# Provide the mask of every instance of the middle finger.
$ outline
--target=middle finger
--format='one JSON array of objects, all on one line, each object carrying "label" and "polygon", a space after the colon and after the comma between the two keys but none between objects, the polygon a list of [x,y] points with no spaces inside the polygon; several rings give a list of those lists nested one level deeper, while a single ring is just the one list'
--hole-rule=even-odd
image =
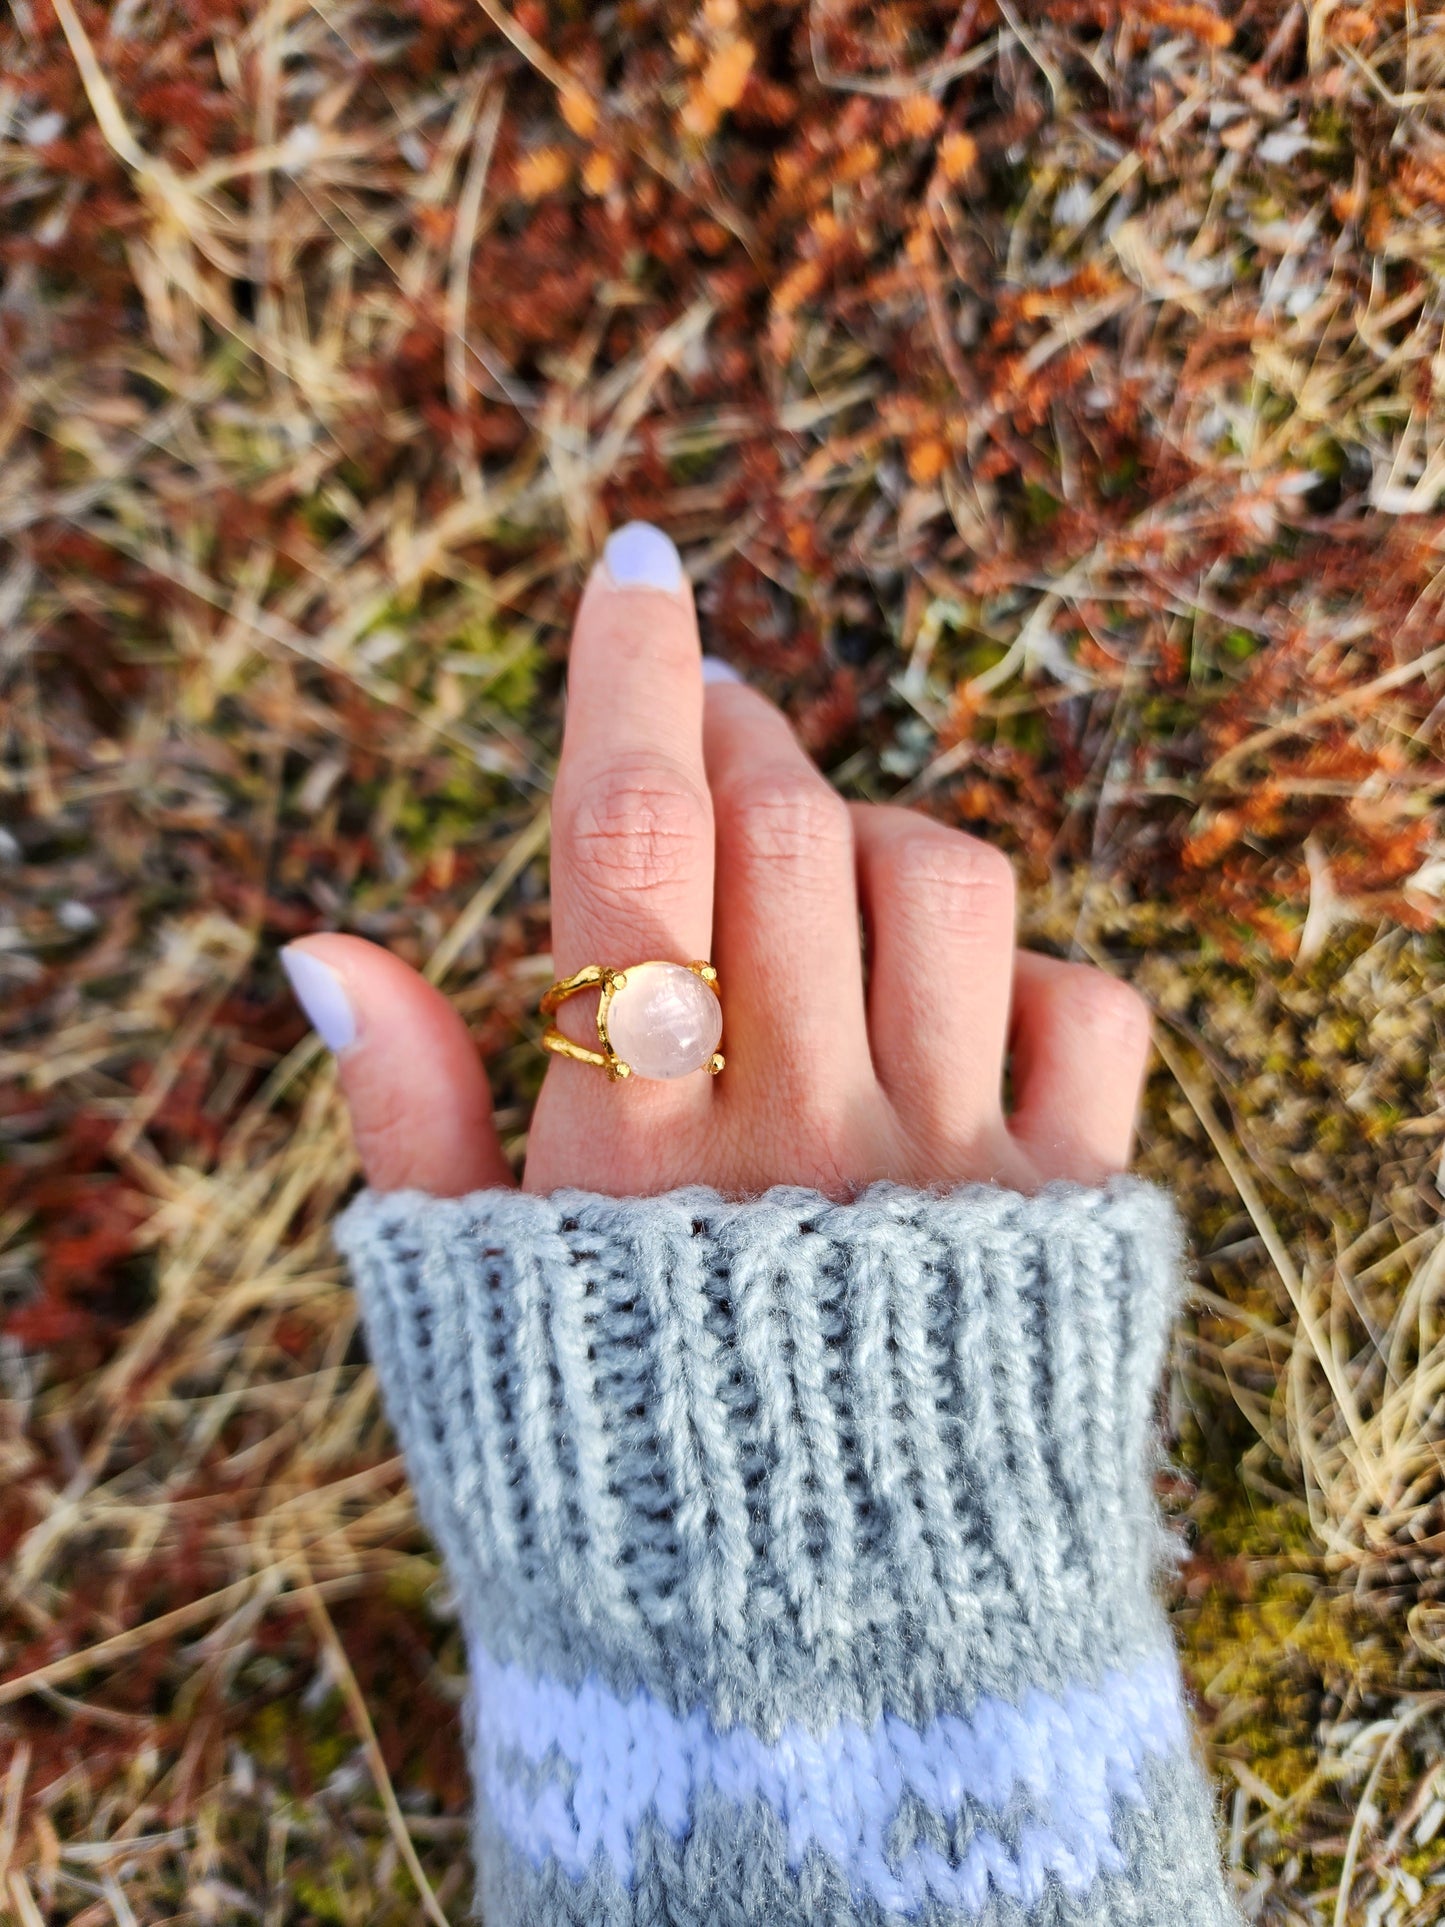
[{"label": "middle finger", "polygon": [[704,748],[718,822],[717,960],[729,1002],[729,1060],[755,1088],[765,1077],[774,1091],[807,1094],[810,1111],[841,1117],[850,1099],[875,1087],[866,1033],[853,836],[848,806],[809,760],[785,717],[757,691],[730,680],[709,688]]}]

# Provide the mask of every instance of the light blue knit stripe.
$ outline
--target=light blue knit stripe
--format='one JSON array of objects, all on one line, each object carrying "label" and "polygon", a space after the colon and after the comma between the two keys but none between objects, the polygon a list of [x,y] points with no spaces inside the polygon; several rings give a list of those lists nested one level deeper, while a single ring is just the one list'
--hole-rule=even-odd
[{"label": "light blue knit stripe", "polygon": [[[473,1650],[477,1767],[493,1822],[535,1867],[553,1859],[574,1882],[592,1873],[600,1850],[625,1888],[633,1883],[635,1835],[650,1817],[680,1841],[690,1830],[695,1799],[708,1788],[741,1807],[761,1797],[784,1824],[793,1871],[816,1849],[832,1858],[859,1903],[871,1900],[889,1912],[915,1914],[930,1901],[975,1916],[997,1895],[1033,1907],[1053,1877],[1070,1895],[1083,1896],[1100,1875],[1125,1865],[1113,1832],[1116,1803],[1146,1805],[1140,1770],[1149,1758],[1164,1759],[1187,1748],[1176,1662],[1167,1652],[1056,1697],[1032,1690],[1019,1705],[985,1697],[968,1718],[944,1713],[921,1729],[886,1714],[869,1729],[845,1719],[820,1736],[791,1723],[772,1744],[741,1726],[719,1733],[701,1709],[683,1718],[644,1690],[623,1701],[594,1678],[575,1690]],[[905,1835],[919,1804],[968,1842],[960,1857],[948,1858],[929,1840]]]}]

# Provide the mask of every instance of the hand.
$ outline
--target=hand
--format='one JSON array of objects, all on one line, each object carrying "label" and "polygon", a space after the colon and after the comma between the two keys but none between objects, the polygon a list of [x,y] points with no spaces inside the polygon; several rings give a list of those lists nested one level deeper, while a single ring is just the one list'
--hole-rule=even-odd
[{"label": "hand", "polygon": [[[1148,1048],[1148,1009],[1130,988],[1101,972],[1016,950],[1012,866],[990,845],[902,808],[847,805],[815,769],[776,707],[701,655],[695,608],[674,547],[659,531],[634,523],[613,536],[582,597],[571,650],[565,739],[554,799],[552,870],[554,965],[559,978],[589,964],[711,958],[720,975],[726,1069],[667,1081],[609,1081],[599,1068],[552,1058],[528,1138],[524,1187],[641,1195],[699,1183],[736,1195],[793,1183],[841,1195],[880,1177],[922,1187],[985,1179],[1029,1191],[1056,1177],[1095,1182],[1127,1164]],[[290,946],[283,958],[308,1013],[332,1048],[370,1185],[451,1195],[514,1182],[494,1129],[486,1075],[462,1022],[438,991],[391,954],[353,936],[317,935]],[[576,1040],[595,1042],[591,993],[564,1004],[558,1023]],[[1005,1058],[1011,1065],[1014,1106],[1003,1109]]]}]

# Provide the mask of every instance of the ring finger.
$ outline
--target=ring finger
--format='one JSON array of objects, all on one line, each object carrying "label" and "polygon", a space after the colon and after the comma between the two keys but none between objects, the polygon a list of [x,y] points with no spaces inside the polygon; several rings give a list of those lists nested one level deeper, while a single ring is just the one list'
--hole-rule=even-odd
[{"label": "ring finger", "polygon": [[906,810],[885,806],[857,806],[854,813],[863,901],[870,935],[869,1025],[880,1079],[906,1121],[963,1165],[990,1158],[1004,1146],[1002,1083],[1008,1036],[1014,953],[1015,895],[1012,865],[991,845]]}]

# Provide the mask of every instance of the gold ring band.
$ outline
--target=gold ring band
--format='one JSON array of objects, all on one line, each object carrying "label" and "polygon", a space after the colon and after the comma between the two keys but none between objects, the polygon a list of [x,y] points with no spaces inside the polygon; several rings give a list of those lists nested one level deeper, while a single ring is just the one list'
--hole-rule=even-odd
[{"label": "gold ring band", "polygon": [[[650,959],[618,969],[594,963],[552,984],[540,1000],[540,1014],[550,1019],[567,999],[594,987],[600,991],[595,1021],[601,1049],[588,1048],[565,1036],[555,1023],[549,1023],[540,1040],[542,1048],[561,1057],[602,1068],[611,1081],[637,1076],[665,1081],[700,1069],[716,1076],[726,1061],[715,1047],[721,1035],[720,994],[716,969],[706,960],[683,965]],[[654,1006],[671,1004],[671,1014],[649,1035],[646,1028],[649,997]],[[631,1042],[626,1045],[632,1062],[625,1059],[615,1047],[611,1028],[620,1018]],[[702,1002],[687,989],[689,976],[707,986],[712,1002]]]}]

